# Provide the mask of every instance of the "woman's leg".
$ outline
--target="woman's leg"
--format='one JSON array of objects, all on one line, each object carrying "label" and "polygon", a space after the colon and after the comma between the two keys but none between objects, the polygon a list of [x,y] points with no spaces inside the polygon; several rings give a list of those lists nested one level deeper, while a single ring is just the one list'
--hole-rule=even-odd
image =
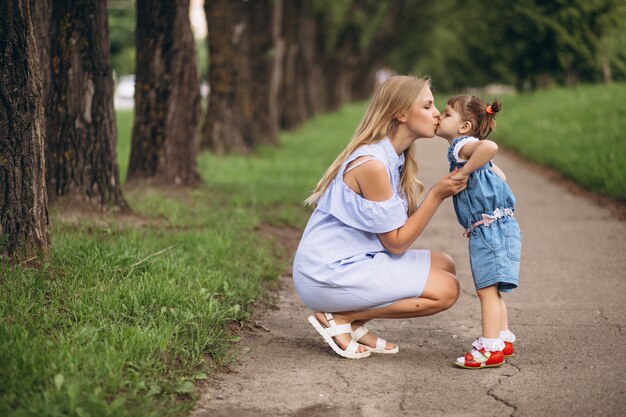
[{"label": "woman's leg", "polygon": [[[459,298],[460,288],[455,276],[456,271],[454,262],[450,256],[444,252],[435,251],[431,252],[431,267],[424,290],[420,297],[404,299],[385,307],[377,309],[332,313],[337,324],[351,323],[354,330],[374,318],[411,318],[432,315],[450,308]],[[360,341],[374,348],[376,341],[376,336],[368,332]],[[350,340],[345,334],[334,339],[343,350],[347,346]],[[315,312],[317,319],[324,325],[329,326],[322,312]],[[387,342],[386,349],[392,349],[396,346]]]},{"label": "woman's leg", "polygon": [[355,321],[368,320],[376,318],[408,318],[432,315],[450,308],[457,300],[459,296],[459,286],[458,282],[453,274],[447,271],[435,268],[431,266],[431,268],[424,291],[420,297],[410,298],[400,300],[388,306],[376,309],[335,313],[335,320],[339,323],[351,323]]},{"label": "woman's leg", "polygon": [[431,251],[431,268],[441,269],[450,273],[453,275],[456,275],[456,269],[455,264],[451,256],[444,252],[438,251]]},{"label": "woman's leg", "polygon": [[476,291],[477,292],[481,303],[482,327],[482,337],[489,339],[498,339],[500,332],[503,318],[502,307],[503,306],[501,297],[496,285],[493,285]]}]

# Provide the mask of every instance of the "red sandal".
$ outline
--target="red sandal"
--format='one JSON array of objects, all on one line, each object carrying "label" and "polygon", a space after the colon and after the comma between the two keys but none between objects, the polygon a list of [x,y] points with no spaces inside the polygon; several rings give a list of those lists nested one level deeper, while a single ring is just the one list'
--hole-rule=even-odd
[{"label": "red sandal", "polygon": [[474,349],[470,352],[467,352],[463,357],[459,357],[454,364],[459,367],[470,369],[479,369],[489,367],[497,367],[502,365],[505,361],[504,355],[503,351],[497,351],[493,352],[487,351],[483,348],[479,350]]},{"label": "red sandal", "polygon": [[504,357],[507,357],[514,356],[514,347],[513,343],[504,341],[505,346],[503,350]]}]

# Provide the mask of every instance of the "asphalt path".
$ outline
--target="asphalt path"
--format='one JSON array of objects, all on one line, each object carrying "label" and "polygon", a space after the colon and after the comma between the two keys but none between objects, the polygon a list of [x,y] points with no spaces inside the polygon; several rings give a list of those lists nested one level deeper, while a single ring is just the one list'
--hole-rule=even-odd
[{"label": "asphalt path", "polygon": [[[237,351],[239,360],[228,369],[213,376],[201,394],[192,416],[385,416],[626,416],[626,222],[617,220],[608,209],[574,193],[508,152],[500,152],[495,161],[505,172],[518,201],[516,214],[523,236],[520,287],[506,297],[511,331],[517,334],[516,355],[499,369],[465,370],[454,367],[452,361],[463,353],[480,333],[480,310],[470,273],[467,243],[455,218],[451,200],[445,202],[413,247],[446,251],[455,259],[462,291],[459,301],[450,310],[431,317],[403,320],[376,320],[367,326],[373,331],[401,347],[398,355],[373,355],[367,359],[347,360],[335,355],[305,319],[310,313],[295,294],[289,275],[283,277],[284,286],[276,309],[267,309],[253,320],[253,329],[243,332]],[[441,139],[419,141],[420,177],[428,187],[447,173],[446,142]]]}]

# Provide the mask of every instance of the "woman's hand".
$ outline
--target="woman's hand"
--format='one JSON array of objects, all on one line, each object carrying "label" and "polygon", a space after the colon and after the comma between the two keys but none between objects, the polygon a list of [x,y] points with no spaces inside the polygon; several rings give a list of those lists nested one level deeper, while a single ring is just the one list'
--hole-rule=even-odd
[{"label": "woman's hand", "polygon": [[387,250],[396,255],[400,255],[406,251],[422,232],[440,205],[446,198],[458,193],[465,189],[467,185],[467,176],[463,176],[460,180],[452,178],[459,173],[455,170],[444,177],[430,189],[423,201],[414,213],[410,215],[405,224],[399,228],[389,232],[378,234],[380,241]]},{"label": "woman's hand", "polygon": [[443,200],[464,190],[467,186],[468,176],[461,173],[457,168],[450,173],[433,186],[433,190],[436,196]]}]

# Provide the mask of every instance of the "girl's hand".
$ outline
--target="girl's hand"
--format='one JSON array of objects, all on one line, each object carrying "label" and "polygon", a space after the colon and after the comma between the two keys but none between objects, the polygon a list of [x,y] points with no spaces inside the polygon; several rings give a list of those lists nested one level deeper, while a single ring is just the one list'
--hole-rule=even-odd
[{"label": "girl's hand", "polygon": [[455,168],[455,169],[451,174],[451,179],[456,180],[460,180],[467,181],[469,174],[464,171],[463,169]]},{"label": "girl's hand", "polygon": [[456,169],[449,174],[441,179],[438,183],[433,186],[433,190],[438,197],[442,200],[451,196],[457,194],[462,191],[467,187],[467,180],[468,176],[463,174],[459,174],[459,170]]}]

